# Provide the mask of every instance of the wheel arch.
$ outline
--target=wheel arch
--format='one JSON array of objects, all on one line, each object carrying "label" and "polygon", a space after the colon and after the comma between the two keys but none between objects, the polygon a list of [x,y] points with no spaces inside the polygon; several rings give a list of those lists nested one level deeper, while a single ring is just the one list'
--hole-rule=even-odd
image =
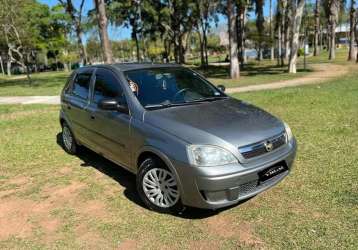
[{"label": "wheel arch", "polygon": [[[174,174],[180,190],[180,193],[183,194],[183,190],[181,181],[179,177],[178,173],[175,168],[168,156],[158,149],[150,146],[144,146],[138,153],[135,159],[136,165],[136,171],[137,173],[140,166],[140,165],[143,161],[149,157],[155,157],[162,161],[169,170]],[[182,200],[182,196],[181,194],[181,198]]]}]

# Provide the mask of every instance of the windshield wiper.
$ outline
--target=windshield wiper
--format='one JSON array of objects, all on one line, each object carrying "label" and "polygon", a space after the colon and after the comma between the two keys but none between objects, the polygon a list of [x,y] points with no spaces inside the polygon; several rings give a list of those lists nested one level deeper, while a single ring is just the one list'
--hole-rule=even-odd
[{"label": "windshield wiper", "polygon": [[225,99],[226,99],[230,98],[226,96],[215,96],[217,97],[212,97],[202,98],[190,101],[181,102],[177,103],[166,103],[152,104],[148,104],[144,106],[147,109],[160,109],[164,108],[181,106],[190,105],[199,103],[208,102]]},{"label": "windshield wiper", "polygon": [[191,103],[184,102],[182,103],[164,103],[154,104],[150,104],[143,106],[147,109],[158,109],[171,107],[182,106],[190,104]]},{"label": "windshield wiper", "polygon": [[227,99],[230,97],[226,96],[215,96],[213,97],[209,97],[197,99],[189,102],[187,103],[196,102],[209,102],[218,100]]}]

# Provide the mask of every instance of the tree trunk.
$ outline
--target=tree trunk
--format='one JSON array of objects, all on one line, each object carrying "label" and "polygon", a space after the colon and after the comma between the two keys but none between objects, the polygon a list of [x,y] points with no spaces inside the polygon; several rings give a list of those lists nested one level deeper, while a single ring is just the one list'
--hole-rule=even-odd
[{"label": "tree trunk", "polygon": [[[358,45],[358,11],[356,11],[356,15],[354,19],[354,23],[355,39],[356,44]],[[357,54],[356,57],[356,61],[358,64],[358,49],[356,49]]]},{"label": "tree trunk", "polygon": [[314,51],[313,55],[316,56],[318,56],[320,53],[319,44],[319,40],[320,22],[320,0],[316,0],[315,7],[315,22],[314,45]]},{"label": "tree trunk", "polygon": [[83,65],[86,65],[88,62],[87,52],[85,47],[82,41],[82,35],[83,35],[81,27],[80,27],[78,23],[76,26],[76,29],[77,43],[80,50],[80,55]]},{"label": "tree trunk", "polygon": [[272,7],[272,0],[270,0],[269,4],[270,12],[270,27],[269,25],[270,31],[271,47],[271,61],[275,60],[274,59],[274,34],[272,24],[273,20]]},{"label": "tree trunk", "polygon": [[106,14],[105,4],[104,0],[95,0],[96,9],[97,13],[97,18],[100,35],[101,43],[104,56],[105,62],[109,64],[113,62],[113,56],[111,47],[108,34],[107,29],[108,22]]},{"label": "tree trunk", "polygon": [[335,33],[336,25],[335,21],[332,20],[331,22],[330,29],[330,33],[329,50],[329,60],[334,60],[335,58],[336,42],[336,35]]},{"label": "tree trunk", "polygon": [[7,76],[10,77],[11,75],[11,62],[9,59],[7,62]]},{"label": "tree trunk", "polygon": [[264,1],[262,0],[256,0],[256,11],[255,9],[256,15],[256,26],[258,33],[258,41],[259,51],[257,59],[260,61],[262,60],[262,49],[264,37],[264,22],[265,22],[263,10]]},{"label": "tree trunk", "polygon": [[281,24],[279,23],[277,27],[277,36],[278,34],[277,43],[278,51],[277,60],[277,64],[279,65],[281,64],[282,54],[282,45],[281,28]]},{"label": "tree trunk", "polygon": [[202,35],[200,31],[198,31],[199,40],[200,48],[200,54],[201,66],[205,66],[204,48],[204,45]]},{"label": "tree trunk", "polygon": [[349,46],[348,61],[354,60],[356,55],[355,46],[354,48],[355,38],[355,21],[356,11],[354,7],[355,7],[355,0],[351,0],[350,17],[350,23],[349,42]]},{"label": "tree trunk", "polygon": [[[290,7],[293,3],[288,4],[287,2],[286,7],[286,15],[284,25],[285,28],[284,33],[284,37],[283,37],[285,44],[285,60],[288,61],[290,56],[290,51],[291,47],[290,45],[292,37],[291,36],[292,32],[292,28],[293,22],[291,16],[292,15],[293,17],[293,9],[290,8]],[[283,63],[282,66],[284,63],[283,61]]]},{"label": "tree trunk", "polygon": [[245,46],[245,19],[247,6],[245,2],[241,1],[240,0],[237,6],[238,10],[238,14],[236,18],[236,24],[238,39],[239,57],[239,61],[241,65],[241,68],[243,68],[245,63],[246,63]]},{"label": "tree trunk", "polygon": [[2,57],[0,55],[0,62],[1,72],[3,76],[5,75],[3,63]]},{"label": "tree trunk", "polygon": [[297,71],[296,66],[297,58],[297,54],[299,46],[299,38],[301,22],[305,3],[305,0],[297,0],[297,6],[296,4],[296,0],[292,0],[292,13],[294,13],[294,18],[292,24],[292,28],[291,47],[289,63],[289,73],[296,73]]},{"label": "tree trunk", "polygon": [[8,52],[7,67],[7,74],[10,78],[11,75],[11,71],[12,59],[13,58],[12,56],[12,52],[10,48],[8,48]]},{"label": "tree trunk", "polygon": [[335,59],[336,41],[336,33],[335,33],[337,22],[338,24],[338,15],[340,7],[340,1],[338,0],[331,0],[329,3],[329,16],[328,21],[330,28],[330,37],[329,56],[329,60],[333,60]]},{"label": "tree trunk", "polygon": [[229,35],[230,63],[230,75],[231,79],[238,79],[240,75],[239,63],[238,56],[238,49],[237,36],[236,19],[236,15],[235,6],[233,2],[233,0],[228,0],[227,3],[228,26]]},{"label": "tree trunk", "polygon": [[137,33],[133,27],[132,32],[132,38],[134,39],[136,48],[136,56],[137,62],[140,62],[140,51],[138,38]]},{"label": "tree trunk", "polygon": [[206,30],[204,31],[203,29],[203,38],[204,52],[205,64],[207,67],[209,63],[208,60],[208,55],[207,42],[208,44],[207,38],[207,34]]},{"label": "tree trunk", "polygon": [[292,20],[291,14],[292,16],[292,8],[290,7],[292,4],[293,3],[289,3],[288,0],[283,0],[283,12],[285,13],[284,18],[282,25],[282,30],[283,34],[282,36],[283,42],[285,46],[285,52],[286,53],[282,54],[281,65],[283,65],[285,64],[285,60],[287,61],[289,60],[290,44],[290,37],[292,21],[291,18]]}]

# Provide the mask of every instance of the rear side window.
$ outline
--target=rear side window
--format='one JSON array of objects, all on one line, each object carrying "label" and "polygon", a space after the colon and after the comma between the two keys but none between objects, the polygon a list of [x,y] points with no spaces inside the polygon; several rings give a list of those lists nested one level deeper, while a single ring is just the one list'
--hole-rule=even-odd
[{"label": "rear side window", "polygon": [[114,99],[118,100],[121,104],[125,104],[125,100],[121,86],[114,74],[114,73],[109,70],[103,69],[97,69],[96,73],[95,74],[96,78],[95,82],[93,99],[95,103],[97,103],[102,99]]},{"label": "rear side window", "polygon": [[81,73],[77,74],[74,80],[73,85],[72,93],[77,96],[84,99],[87,99],[89,94],[89,89],[92,72],[83,72],[85,73]]}]

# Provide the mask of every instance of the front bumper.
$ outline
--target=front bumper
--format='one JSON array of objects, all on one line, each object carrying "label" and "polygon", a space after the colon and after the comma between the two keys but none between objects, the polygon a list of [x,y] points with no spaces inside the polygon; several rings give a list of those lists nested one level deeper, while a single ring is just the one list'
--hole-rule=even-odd
[{"label": "front bumper", "polygon": [[[291,170],[297,148],[295,139],[293,139],[289,146],[281,151],[264,158],[246,165],[246,166],[235,164],[216,167],[197,167],[189,166],[183,163],[175,162],[174,166],[181,184],[180,188],[182,201],[184,205],[195,207],[211,209],[216,209],[232,205],[251,197],[275,185],[288,175]],[[263,182],[259,182],[259,172],[272,166],[281,162],[287,166],[287,171],[281,173]]]}]

